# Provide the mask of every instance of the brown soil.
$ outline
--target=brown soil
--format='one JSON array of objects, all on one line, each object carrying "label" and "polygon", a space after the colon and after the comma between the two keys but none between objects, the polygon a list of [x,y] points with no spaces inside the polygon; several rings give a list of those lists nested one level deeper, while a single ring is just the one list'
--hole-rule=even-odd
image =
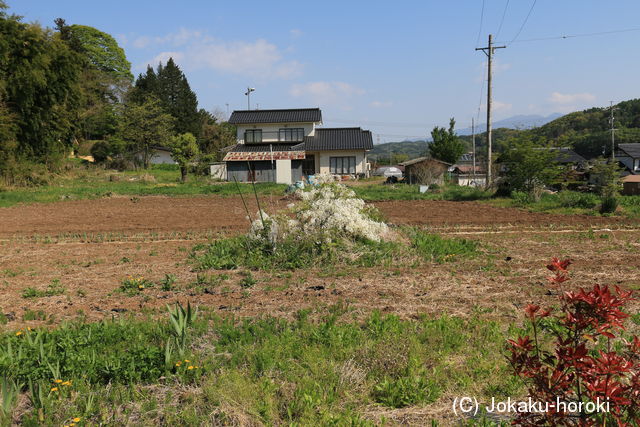
[{"label": "brown soil", "polygon": [[[376,309],[410,318],[421,313],[467,315],[476,307],[484,307],[500,317],[516,318],[519,309],[525,302],[551,300],[544,283],[544,264],[552,256],[572,256],[580,277],[574,280],[576,285],[600,281],[635,287],[640,283],[640,230],[628,229],[611,232],[585,233],[589,225],[615,228],[627,222],[617,219],[535,214],[513,209],[498,208],[475,202],[441,202],[427,201],[381,202],[376,204],[393,223],[433,225],[444,234],[459,234],[480,241],[484,255],[472,259],[443,264],[429,264],[414,268],[393,268],[330,270],[321,267],[289,274],[253,273],[259,283],[249,289],[242,289],[240,272],[228,272],[228,278],[215,285],[194,286],[197,276],[188,262],[188,252],[197,241],[206,241],[204,231],[241,232],[249,226],[240,198],[203,197],[187,198],[145,197],[131,199],[125,197],[87,201],[72,201],[41,205],[31,205],[0,209],[1,236],[0,245],[0,284],[2,288],[0,311],[9,317],[8,329],[29,324],[56,323],[63,319],[85,316],[92,320],[150,309],[164,310],[166,303],[189,300],[223,313],[230,312],[240,316],[273,315],[289,317],[302,307],[317,308],[339,303],[348,305],[359,316]],[[128,275],[143,276],[157,283],[167,274],[177,276],[177,289],[165,292],[158,286],[146,289],[140,295],[128,296],[117,290]],[[55,278],[67,289],[63,295],[27,299],[21,296],[26,287],[44,290]],[[112,240],[84,239],[67,233],[114,233]],[[271,210],[284,207],[288,201],[283,198],[272,198],[264,202]],[[42,320],[24,320],[23,316],[29,311],[43,311]],[[35,234],[60,236],[48,242],[27,237]],[[547,227],[555,224],[577,225],[557,232]],[[460,228],[446,226],[453,223],[468,226]],[[215,277],[224,272],[207,272]],[[194,232],[190,235],[170,233]],[[251,213],[258,208],[251,204]],[[513,227],[493,227],[500,224]]]},{"label": "brown soil", "polygon": [[[212,196],[188,197],[149,196],[145,197],[116,197],[93,200],[65,201],[60,203],[20,205],[8,208],[0,208],[0,239],[13,236],[54,235],[72,233],[119,233],[123,234],[142,233],[209,232],[239,232],[247,229],[248,221],[241,198]],[[504,225],[533,226],[566,225],[590,226],[603,225],[619,226],[634,224],[631,220],[623,218],[606,218],[583,215],[554,215],[530,212],[518,209],[496,207],[479,202],[425,201],[386,201],[374,203],[392,224],[443,226],[497,226]],[[270,211],[284,208],[290,201],[282,197],[261,197],[262,207]],[[258,209],[255,201],[249,196],[246,200],[250,214],[255,215]]]},{"label": "brown soil", "polygon": [[437,226],[446,225],[460,225],[464,226],[473,225],[489,226],[496,225],[530,225],[537,226],[560,225],[616,225],[633,224],[634,222],[625,218],[615,217],[611,218],[582,215],[558,215],[531,212],[521,209],[496,207],[485,203],[471,201],[467,202],[417,200],[415,201],[390,201],[376,202],[375,204],[385,215],[388,220],[393,223],[411,225],[433,225]]},{"label": "brown soil", "polygon": [[[248,225],[247,215],[240,197],[178,197],[153,196],[149,197],[116,197],[91,200],[68,201],[46,204],[19,205],[7,208],[0,208],[0,237],[20,235],[51,235],[67,233],[118,233],[204,231],[213,231],[244,230]],[[284,207],[287,203],[283,198],[277,197],[261,196],[261,206],[268,211]],[[251,215],[255,215],[258,209],[254,198],[245,198]]]}]

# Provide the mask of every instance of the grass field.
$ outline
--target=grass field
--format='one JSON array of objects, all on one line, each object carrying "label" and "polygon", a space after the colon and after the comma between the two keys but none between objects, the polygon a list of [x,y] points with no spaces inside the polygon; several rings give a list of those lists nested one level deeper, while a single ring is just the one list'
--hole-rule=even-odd
[{"label": "grass field", "polygon": [[[180,182],[180,173],[177,168],[164,165],[157,165],[147,170],[119,172],[102,170],[91,167],[86,168],[79,166],[67,174],[56,177],[50,185],[31,188],[19,188],[0,191],[0,207],[8,207],[20,203],[49,203],[64,200],[94,199],[118,195],[138,196],[153,195],[182,196],[207,195],[213,194],[223,196],[236,195],[240,192],[244,194],[252,194],[254,190],[252,185],[241,183],[237,185],[233,183],[216,182],[206,177],[190,175],[186,183]],[[262,195],[273,194],[283,194],[286,185],[262,183],[255,186],[257,192]]]}]

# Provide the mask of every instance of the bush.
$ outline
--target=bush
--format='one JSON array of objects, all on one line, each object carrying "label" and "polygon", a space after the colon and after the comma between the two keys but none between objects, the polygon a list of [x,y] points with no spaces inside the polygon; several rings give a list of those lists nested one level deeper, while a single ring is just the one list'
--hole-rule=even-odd
[{"label": "bush", "polygon": [[105,141],[98,141],[94,143],[90,150],[90,152],[94,159],[95,163],[103,163],[108,160],[112,153],[112,149],[109,143]]},{"label": "bush", "polygon": [[[635,426],[639,419],[638,408],[640,404],[640,340],[637,336],[623,338],[624,320],[630,316],[621,310],[632,299],[631,292],[624,291],[617,287],[613,293],[607,286],[596,285],[590,290],[571,291],[565,292],[564,284],[569,278],[567,270],[572,261],[554,258],[547,268],[553,272],[550,282],[560,296],[560,312],[553,317],[550,311],[533,304],[527,305],[524,310],[531,327],[532,337],[528,335],[507,342],[510,363],[515,375],[523,379],[527,385],[530,398],[536,402],[553,402],[560,401],[577,409],[542,412],[519,412],[513,424],[524,425],[630,425],[625,423],[632,421]],[[606,403],[606,412],[593,411],[598,402]]]},{"label": "bush", "polygon": [[607,213],[614,213],[617,209],[619,202],[618,203],[618,198],[614,195],[610,195],[602,198],[602,202],[600,208],[600,213],[604,214]]},{"label": "bush", "polygon": [[520,191],[512,191],[511,193],[511,197],[514,202],[515,205],[522,207],[526,206],[530,204],[534,201],[532,196],[528,193]]},{"label": "bush", "polygon": [[566,191],[562,191],[557,194],[559,202],[562,207],[571,208],[580,208],[591,209],[596,207],[599,201],[598,197],[595,194]]}]

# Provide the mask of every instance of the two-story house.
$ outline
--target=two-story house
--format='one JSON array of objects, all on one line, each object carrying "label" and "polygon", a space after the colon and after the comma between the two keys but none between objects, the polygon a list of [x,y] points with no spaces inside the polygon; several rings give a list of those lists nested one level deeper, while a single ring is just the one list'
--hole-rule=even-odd
[{"label": "two-story house", "polygon": [[252,110],[234,111],[228,122],[237,126],[237,144],[227,148],[224,160],[226,164],[228,180],[264,182],[274,182],[290,184],[310,175],[321,173],[329,173],[337,175],[367,175],[367,152],[373,148],[372,132],[356,128],[322,128],[322,115],[319,108],[300,109]]}]

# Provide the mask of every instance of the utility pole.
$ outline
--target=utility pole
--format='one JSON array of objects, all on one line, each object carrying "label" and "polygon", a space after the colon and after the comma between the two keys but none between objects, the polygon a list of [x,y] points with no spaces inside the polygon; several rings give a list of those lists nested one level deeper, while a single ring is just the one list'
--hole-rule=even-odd
[{"label": "utility pole", "polygon": [[492,61],[495,48],[496,49],[506,48],[506,46],[494,46],[492,36],[490,33],[488,39],[488,47],[478,48],[474,50],[482,50],[486,55],[488,59],[488,65],[487,80],[488,84],[487,89],[487,167],[486,186],[490,187],[492,183],[492,139],[491,116],[492,90]]},{"label": "utility pole", "polygon": [[474,187],[476,184],[476,154],[475,135],[475,121],[473,116],[472,118],[472,172]]},{"label": "utility pole", "polygon": [[610,101],[611,104],[610,109],[610,115],[611,135],[611,161],[615,163],[615,134],[614,119],[615,121],[614,114],[614,110],[613,101]]}]

